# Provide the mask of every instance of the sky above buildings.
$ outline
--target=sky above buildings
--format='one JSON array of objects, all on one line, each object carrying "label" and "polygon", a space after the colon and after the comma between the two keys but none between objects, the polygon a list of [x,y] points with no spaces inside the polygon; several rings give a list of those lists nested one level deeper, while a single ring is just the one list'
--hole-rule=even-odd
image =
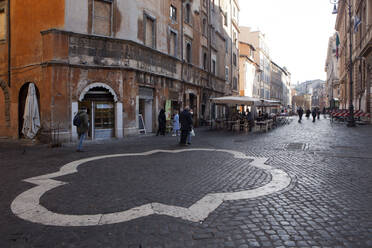
[{"label": "sky above buildings", "polygon": [[292,75],[292,84],[309,80],[318,79],[325,80],[326,76],[324,70],[329,37],[334,33],[334,28],[336,15],[332,15],[333,6],[329,0],[240,0],[240,25],[252,27],[255,30],[259,30],[266,35],[267,44],[270,49],[271,59],[280,66],[288,68]]}]

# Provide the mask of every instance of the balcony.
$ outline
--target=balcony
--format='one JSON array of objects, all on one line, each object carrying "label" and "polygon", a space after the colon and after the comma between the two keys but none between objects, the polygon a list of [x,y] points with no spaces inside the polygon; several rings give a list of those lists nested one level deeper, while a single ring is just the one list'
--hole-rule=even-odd
[{"label": "balcony", "polygon": [[372,50],[372,26],[369,26],[365,34],[360,40],[356,42],[355,51],[353,55],[354,55],[354,57],[358,56],[363,57],[368,57]]}]

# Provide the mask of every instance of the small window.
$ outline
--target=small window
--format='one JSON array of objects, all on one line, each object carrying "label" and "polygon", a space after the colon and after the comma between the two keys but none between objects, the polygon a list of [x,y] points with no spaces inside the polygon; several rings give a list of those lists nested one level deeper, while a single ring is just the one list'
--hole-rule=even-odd
[{"label": "small window", "polygon": [[203,56],[203,69],[206,70],[207,70],[208,61],[207,57],[207,53],[204,53]]},{"label": "small window", "polygon": [[170,17],[173,21],[177,21],[177,10],[172,4],[170,7]]},{"label": "small window", "polygon": [[185,22],[190,24],[191,22],[191,7],[189,3],[186,4],[185,13],[186,11],[185,16]]},{"label": "small window", "polygon": [[145,24],[145,45],[154,48],[156,48],[156,20],[145,14],[144,18]]},{"label": "small window", "polygon": [[223,21],[225,26],[228,26],[228,19],[227,12],[224,12],[223,15]]},{"label": "small window", "polygon": [[172,55],[176,57],[177,57],[177,34],[173,31],[171,31],[170,34],[170,44],[169,42],[170,47],[169,51],[170,55]]},{"label": "small window", "polygon": [[206,18],[203,18],[202,25],[202,31],[204,36],[207,36],[207,22]]},{"label": "small window", "polygon": [[5,40],[6,38],[6,32],[7,28],[6,15],[5,6],[1,6],[6,4],[5,3],[4,1],[3,4],[0,0],[0,40]]},{"label": "small window", "polygon": [[216,60],[214,59],[212,59],[212,74],[215,75],[216,75]]},{"label": "small window", "polygon": [[229,67],[226,66],[225,69],[225,81],[229,81]]},{"label": "small window", "polygon": [[229,51],[229,41],[230,40],[226,39],[225,44],[225,49],[226,55]]},{"label": "small window", "polygon": [[238,36],[237,38],[237,33],[234,29],[233,34],[233,42],[235,45],[236,47],[237,43],[237,40]]},{"label": "small window", "polygon": [[238,89],[237,79],[235,76],[233,79],[233,89],[236,90]]},{"label": "small window", "polygon": [[236,66],[237,66],[237,57],[235,53],[233,53],[233,65]]},{"label": "small window", "polygon": [[186,46],[186,62],[189,63],[193,63],[191,62],[192,56],[192,49],[191,44],[189,41]]},{"label": "small window", "polygon": [[112,24],[112,1],[98,0],[94,0],[93,21],[93,33],[95,34],[107,36],[111,36]]}]

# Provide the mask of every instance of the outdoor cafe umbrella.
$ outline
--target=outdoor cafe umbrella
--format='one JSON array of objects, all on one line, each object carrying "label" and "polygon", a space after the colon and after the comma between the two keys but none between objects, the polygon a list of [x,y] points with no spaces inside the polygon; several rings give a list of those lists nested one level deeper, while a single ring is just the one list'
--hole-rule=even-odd
[{"label": "outdoor cafe umbrella", "polygon": [[32,139],[36,136],[37,133],[40,128],[40,118],[39,114],[38,103],[36,94],[35,85],[32,83],[29,84],[27,99],[26,97],[25,109],[23,117],[24,120],[23,125],[22,132],[25,136],[26,137]]}]

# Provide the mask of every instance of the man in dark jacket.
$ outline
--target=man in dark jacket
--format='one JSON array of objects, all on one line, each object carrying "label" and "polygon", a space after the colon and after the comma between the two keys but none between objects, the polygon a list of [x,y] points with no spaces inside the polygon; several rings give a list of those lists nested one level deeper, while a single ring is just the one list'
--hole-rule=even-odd
[{"label": "man in dark jacket", "polygon": [[317,109],[315,108],[314,107],[312,111],[311,114],[312,112],[313,122],[315,122],[317,114]]},{"label": "man in dark jacket", "polygon": [[186,145],[187,136],[192,129],[193,122],[192,117],[192,116],[189,111],[189,107],[185,107],[185,109],[181,112],[180,116],[181,132],[181,136],[180,145]]},{"label": "man in dark jacket", "polygon": [[165,110],[163,109],[161,109],[158,116],[158,127],[159,125],[158,130],[156,136],[158,136],[160,134],[164,136],[165,135],[166,127],[166,119]]},{"label": "man in dark jacket", "polygon": [[304,111],[303,111],[302,107],[299,107],[297,111],[299,118],[298,122],[301,123],[303,114]]},{"label": "man in dark jacket", "polygon": [[82,152],[82,146],[83,140],[84,140],[89,129],[89,118],[87,113],[87,109],[83,107],[78,113],[80,121],[80,123],[77,127],[77,131],[79,138],[79,142],[77,150],[77,152]]}]

